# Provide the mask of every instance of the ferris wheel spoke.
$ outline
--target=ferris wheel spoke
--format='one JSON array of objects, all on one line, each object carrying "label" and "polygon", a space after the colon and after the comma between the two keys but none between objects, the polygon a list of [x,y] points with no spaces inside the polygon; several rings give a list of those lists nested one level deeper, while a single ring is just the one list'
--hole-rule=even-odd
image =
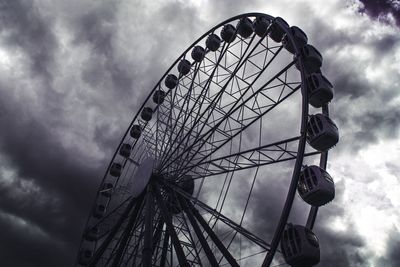
[{"label": "ferris wheel spoke", "polygon": [[[295,160],[297,156],[292,156],[288,155],[287,157],[275,160],[272,160],[268,162],[264,162],[257,165],[256,163],[252,164],[246,164],[245,166],[241,166],[236,168],[224,169],[216,167],[215,170],[210,171],[198,170],[192,170],[188,172],[192,177],[192,179],[197,180],[195,179],[200,179],[212,176],[215,176],[220,174],[233,173],[237,171],[254,168],[261,166],[269,165],[277,163],[285,162],[286,161]],[[322,152],[316,151],[313,152],[305,153],[304,158],[320,154]]]},{"label": "ferris wheel spoke", "polygon": [[[243,124],[238,120],[236,120],[229,114],[232,110],[237,111],[234,109],[238,102],[239,104],[239,99],[234,96],[230,93],[226,91],[226,89],[232,79],[237,80],[237,76],[235,75],[238,70],[233,71],[229,71],[230,74],[229,79],[221,89],[215,96],[201,116],[202,119],[207,112],[208,114],[207,118],[200,123],[202,123],[201,128],[198,132],[197,137],[193,141],[191,145],[178,156],[183,158],[183,155],[190,154],[190,150],[194,150],[196,144],[199,148],[203,147],[201,142],[199,146],[198,144],[199,140],[208,140],[212,133],[210,135],[210,130],[217,129],[216,125],[220,125],[227,118],[241,125]],[[233,101],[221,107],[222,112],[222,116],[216,120],[209,122],[210,117],[212,117],[214,113],[213,112],[218,109],[217,103],[221,101],[223,93],[233,99]],[[273,55],[273,56],[264,67],[262,71],[258,73],[256,78],[250,83],[245,82],[246,87],[242,96],[246,95],[249,90],[252,89],[252,86],[261,75],[266,68],[270,65],[282,49],[281,46]],[[202,133],[204,128],[208,123],[210,128],[208,132],[202,135],[199,133]],[[228,112],[222,110],[227,107],[232,106]],[[241,109],[245,102],[241,101],[242,105],[239,106]],[[189,139],[186,139],[186,143],[188,143]],[[198,149],[194,151],[198,151]]]},{"label": "ferris wheel spoke", "polygon": [[[226,173],[229,173],[237,171],[280,162],[296,159],[297,153],[294,146],[300,138],[300,136],[295,137],[268,144],[260,146],[250,149],[205,161],[175,170],[181,176],[187,173],[191,175],[195,179]],[[305,157],[321,153],[317,151],[305,153]]]},{"label": "ferris wheel spoke", "polygon": [[[166,113],[168,113],[169,114],[165,117],[166,125],[165,129],[164,129],[161,143],[162,145],[166,144],[166,139],[168,136],[168,132],[172,132],[171,127],[173,119],[172,117],[175,112],[176,107],[175,103],[177,102],[175,100],[179,91],[182,82],[178,82],[177,86],[174,91],[173,89],[169,90],[166,98],[164,102],[165,104],[169,104],[169,107],[166,107]],[[178,78],[179,81],[182,77],[181,73]],[[160,150],[160,155],[162,152],[163,148],[162,146]],[[156,134],[162,133],[161,132],[161,131],[157,131]],[[157,139],[159,139],[158,136]],[[162,157],[161,155],[160,158]]]},{"label": "ferris wheel spoke", "polygon": [[140,230],[136,231],[139,232],[135,235],[136,234],[131,235],[131,239],[129,242],[129,243],[133,241],[130,241],[133,239],[135,243],[131,248],[131,252],[126,254],[128,255],[128,258],[125,265],[127,267],[132,260],[132,265],[134,266],[137,260],[139,252],[139,248],[141,243],[140,240],[142,240],[144,236],[144,230],[143,217],[142,220],[137,224],[140,224]]},{"label": "ferris wheel spoke", "polygon": [[[215,107],[218,101],[229,84],[230,82],[246,61],[255,50],[258,45],[262,40],[263,39],[260,39],[257,44],[252,48],[248,54],[247,53],[250,47],[250,45],[247,46],[243,55],[247,55],[246,57],[241,57],[233,71],[229,71],[230,76],[222,87],[222,88],[215,96],[211,102],[205,110],[200,115],[201,107],[199,108],[199,112],[196,116],[196,118],[193,124],[191,129],[194,129],[199,122],[201,122],[201,120],[208,112],[208,116],[205,122],[207,122],[212,113],[213,108]],[[189,140],[188,137],[190,134],[190,132],[184,136],[182,140],[186,140],[186,144]],[[206,124],[206,123],[203,122],[200,131],[201,132]],[[176,152],[176,148],[171,154],[169,155],[174,155]],[[212,80],[213,76],[213,75],[214,74],[210,75],[209,80]],[[254,40],[254,36],[253,35],[252,41]],[[219,67],[222,65],[216,65]]]},{"label": "ferris wheel spoke", "polygon": [[[194,112],[196,107],[199,100],[202,99],[208,88],[209,81],[212,76],[213,75],[210,76],[208,80],[206,80],[204,85],[200,85],[197,83],[195,78],[197,77],[200,79],[199,75],[196,75],[197,76],[192,79],[191,78],[190,88],[186,88],[190,91],[192,91],[198,87],[202,89],[201,90],[199,97],[194,97],[195,99],[194,103],[191,108],[189,112],[185,112],[185,116],[184,120],[183,125],[186,125],[187,119],[188,121],[189,116],[194,116],[192,115]],[[224,45],[221,50],[220,57],[219,55],[219,60],[221,60],[223,56],[226,52],[228,49],[229,45],[224,44]],[[174,141],[168,144],[172,144],[176,142],[176,140],[180,135],[182,131],[181,127],[175,136],[175,137]],[[196,74],[200,71],[200,72],[204,72],[204,70],[201,70],[201,65],[199,62],[196,72]],[[171,146],[169,146],[167,151],[166,149],[164,155],[168,155],[171,149]],[[188,96],[190,100],[193,100],[193,95],[195,94],[186,94],[186,96]],[[171,141],[172,135],[175,132],[176,124],[171,132],[170,141]],[[170,105],[172,106],[176,106],[176,103],[171,102]],[[212,71],[212,74],[217,66],[216,64]],[[183,106],[181,106],[181,111],[183,108]],[[193,85],[197,85],[194,88]],[[224,49],[225,47],[226,45],[226,49]],[[175,121],[178,122],[178,120]],[[210,75],[205,75],[208,76]],[[201,107],[201,102],[200,105]]]},{"label": "ferris wheel spoke", "polygon": [[[192,249],[195,253],[194,255],[192,254],[194,258],[194,261],[198,260],[195,262],[201,266],[203,266],[199,252],[199,251],[197,248],[197,246],[190,229],[189,224],[190,226],[191,224],[193,228],[193,225],[190,221],[190,224],[187,221],[184,215],[181,215],[182,218],[188,234],[189,240],[192,245]],[[177,202],[179,205],[181,209],[182,207],[179,201]],[[176,195],[175,196],[176,198]]]},{"label": "ferris wheel spoke", "polygon": [[[202,248],[204,251],[211,266],[214,267],[218,267],[219,265],[214,255],[203,234],[192,213],[191,208],[187,207],[189,208],[185,208],[185,212],[192,226],[195,233],[198,238]],[[181,205],[188,205],[185,203],[182,200],[180,201]]]},{"label": "ferris wheel spoke", "polygon": [[[243,131],[254,123],[259,120],[260,116],[261,117],[273,109],[290,96],[300,88],[300,85],[293,89],[295,90],[290,90],[290,92],[286,95],[278,100],[275,104],[268,106],[267,105],[265,110],[263,110],[262,114],[249,118],[249,120],[251,120],[248,124],[243,127],[233,129],[231,135],[227,135],[229,136],[227,138],[225,134],[225,139],[221,138],[219,144],[216,148],[212,149],[207,153],[206,152],[207,155],[202,157],[198,157],[199,153],[200,149],[200,147],[204,145],[204,142],[200,145],[198,149],[192,153],[191,157],[187,160],[185,165],[180,168],[186,168],[189,164],[189,162],[196,162],[196,166],[202,163],[219,149],[222,147]],[[193,159],[196,157],[197,155],[197,159]],[[218,127],[220,124],[219,122]],[[194,163],[192,166],[193,167]]]},{"label": "ferris wheel spoke", "polygon": [[133,206],[138,207],[140,207],[143,201],[144,196],[143,192],[138,198],[132,198],[129,204],[122,215],[121,215],[116,223],[112,228],[105,239],[100,246],[95,252],[93,257],[91,259],[89,266],[96,266],[97,262],[98,262],[109,245],[114,238],[116,234],[121,228],[121,226],[130,213],[133,207]]},{"label": "ferris wheel spoke", "polygon": [[[175,141],[171,142],[168,142],[164,148],[162,155],[160,157],[161,162],[164,156],[164,155],[168,155],[168,154],[171,149],[171,145],[175,143]],[[193,111],[196,106],[197,102],[202,97],[198,97],[195,102],[190,111],[185,114],[186,116],[183,125],[185,125],[187,120],[190,116],[192,116]],[[165,135],[169,131],[171,132],[170,139],[172,138],[172,134],[175,132],[169,128],[171,128],[170,124],[167,123],[164,128],[169,130],[164,132],[167,132],[163,134]],[[179,105],[178,107],[177,104],[172,101],[169,102],[170,108],[175,108],[179,109]],[[175,135],[175,139],[177,139],[180,135],[182,131],[182,127],[179,127],[179,132]],[[200,96],[205,92],[207,88],[207,83],[202,89]],[[224,51],[225,43],[222,49],[221,56],[225,53]],[[191,84],[195,83],[195,79],[192,79]],[[187,96],[191,97],[191,94],[187,94]],[[200,63],[199,66],[198,70],[200,70]],[[178,120],[176,120],[176,123],[178,123]],[[165,136],[163,141],[164,142],[165,140]],[[176,124],[175,127],[176,129]]]},{"label": "ferris wheel spoke", "polygon": [[[263,116],[269,112],[277,106],[282,102],[293,94],[296,90],[300,88],[300,86],[295,90],[291,91],[284,97],[279,100],[275,104],[271,105],[265,106],[266,109],[264,110],[262,114],[251,117],[246,119],[251,121],[248,124],[243,127],[232,129],[228,138],[223,139],[225,138],[223,136],[218,140],[219,144],[215,149],[211,149],[210,151],[207,151],[206,156],[201,157],[198,156],[202,154],[197,153],[201,150],[200,149],[204,144],[204,143],[198,146],[200,147],[190,155],[190,158],[183,167],[187,167],[189,162],[197,162],[197,166],[203,162],[212,155],[238,135],[257,121]],[[218,142],[216,141],[214,140],[214,142]],[[196,159],[194,158],[197,157]]]},{"label": "ferris wheel spoke", "polygon": [[171,236],[171,240],[176,252],[176,253],[180,266],[186,267],[190,266],[186,258],[180,242],[172,222],[171,214],[169,212],[162,197],[159,189],[157,184],[153,182],[152,186],[157,204],[160,208],[161,214],[165,223],[170,236]]},{"label": "ferris wheel spoke", "polygon": [[[236,101],[234,102],[228,112],[213,126],[209,126],[210,128],[207,132],[198,136],[186,150],[182,153],[176,157],[170,159],[169,163],[166,164],[164,168],[169,166],[173,161],[187,155],[192,151],[192,155],[189,155],[190,161],[192,158],[200,149],[205,143],[196,144],[201,140],[207,140],[220,125],[226,120],[231,117],[234,113],[238,111],[245,106],[245,104],[251,100],[260,92],[264,91],[268,89],[268,85],[272,83],[275,79],[285,73],[288,69],[294,65],[294,61],[290,63],[275,75],[266,83],[254,93],[249,96],[246,100],[240,102]],[[266,113],[278,104],[283,101],[286,97],[285,98],[272,103],[272,107],[266,106],[266,110],[257,117],[260,117]],[[271,58],[264,70],[270,65],[281,50],[280,48],[277,53]],[[249,90],[251,90],[251,86],[254,84],[257,79],[255,79],[244,91],[243,95],[246,95]],[[211,104],[210,107],[210,114],[211,114],[214,108]],[[201,133],[207,123],[206,123],[204,123],[200,131]],[[197,145],[198,148],[193,151],[191,149]],[[290,95],[297,90],[293,90],[286,96]],[[218,100],[223,94],[218,94]],[[205,120],[207,122],[210,116]],[[262,72],[258,75],[261,76]]]},{"label": "ferris wheel spoke", "polygon": [[[188,116],[186,116],[184,120],[183,125],[186,125],[187,122],[194,112],[195,108],[198,106],[199,113],[203,104],[204,99],[211,82],[215,72],[218,68],[220,62],[223,58],[223,57],[228,50],[229,48],[229,44],[224,43],[224,44],[218,57],[218,58],[215,62],[210,59],[209,59],[213,64],[214,67],[212,69],[211,74],[205,73],[208,78],[205,82],[204,86],[202,85],[198,87],[202,88],[200,94],[195,100],[190,111],[188,112]],[[164,154],[165,155],[161,157],[163,162],[165,160],[165,156],[170,154],[170,152],[173,146],[169,146],[168,150],[165,150]],[[176,143],[177,139],[182,133],[183,128],[179,128],[179,130],[175,137],[174,141],[170,144]],[[209,57],[205,57],[206,60]],[[171,103],[172,106],[175,103]]]},{"label": "ferris wheel spoke", "polygon": [[152,193],[149,186],[147,191],[145,207],[146,208],[145,217],[145,223],[144,227],[145,227],[144,237],[144,241],[142,253],[142,263],[144,267],[151,267],[152,263],[153,245],[153,228],[154,206],[154,202],[152,194]]},{"label": "ferris wheel spoke", "polygon": [[[138,232],[140,237],[143,233],[143,224],[144,226],[142,215],[134,222],[134,226],[130,230],[127,230],[128,223],[124,226],[122,226],[124,232],[117,238],[116,236],[109,246],[113,249],[108,248],[108,254],[106,251],[103,256],[104,260],[106,260],[105,265],[110,266],[120,266],[124,263],[124,258],[127,258],[126,264],[131,258],[129,250],[131,249],[130,242],[136,238],[136,232]],[[124,254],[120,255],[117,255],[120,248],[121,242],[126,242],[124,248],[122,248]],[[127,236],[127,241],[122,240]],[[139,213],[141,213],[142,209],[141,206]],[[129,231],[130,233],[125,232]]]},{"label": "ferris wheel spoke", "polygon": [[[129,204],[133,197],[131,196],[129,197],[128,197],[123,201],[116,207],[105,215],[104,217],[99,220],[94,224],[87,229],[91,230],[98,227],[102,224],[109,224],[113,222],[107,222],[108,220],[112,220],[113,215],[115,215],[115,217],[118,217],[122,215],[117,213],[120,211],[125,207],[123,206],[129,205]],[[99,239],[103,238],[108,232],[103,233],[105,234],[100,234],[100,235]]]},{"label": "ferris wheel spoke", "polygon": [[[222,254],[229,263],[230,265],[235,267],[239,267],[239,265],[234,258],[231,253],[227,250],[225,246],[200,214],[198,210],[194,207],[190,200],[182,200],[183,203],[184,201],[188,208],[185,211],[188,216],[191,217],[194,222],[197,221],[193,218],[196,218],[205,231],[212,240]],[[215,266],[219,266],[219,265],[218,261],[215,265]],[[213,253],[210,254],[213,255]],[[201,235],[201,230],[200,233]]]},{"label": "ferris wheel spoke", "polygon": [[165,231],[163,242],[162,250],[160,260],[160,267],[164,267],[166,262],[167,255],[169,243],[169,235],[168,231]]},{"label": "ferris wheel spoke", "polygon": [[[259,167],[257,167],[251,185],[249,192],[247,196],[247,199],[243,210],[239,224],[241,227],[243,222],[247,210],[250,199],[251,196],[253,191],[254,185],[256,181],[258,175],[259,169]],[[239,232],[234,232],[234,233],[230,241],[227,246],[228,250],[231,245],[238,233]],[[222,256],[219,261],[219,264],[222,260]],[[259,144],[261,141],[261,136],[259,139]],[[223,205],[222,204],[220,210],[221,211],[223,207]],[[262,127],[262,124],[260,124],[260,127]],[[227,190],[226,193],[228,192]]]},{"label": "ferris wheel spoke", "polygon": [[[192,236],[190,225],[194,227],[189,218],[189,223],[188,221],[183,213],[176,215],[176,218],[181,220],[181,224],[184,228],[184,230],[181,226],[180,232],[185,236],[189,243],[185,245],[186,249],[193,258],[193,260],[191,263],[195,263],[201,265],[199,266],[203,266],[201,259],[200,254],[202,248],[201,246],[199,251],[197,248],[197,244],[194,240],[193,235]],[[174,199],[175,202],[180,210],[182,211],[186,208],[182,204],[179,198],[175,192],[171,191],[171,195]],[[182,242],[182,240],[181,239],[181,243],[185,244],[187,242]],[[197,233],[195,231],[196,235],[197,237]],[[202,237],[198,237],[198,239],[200,238]]]},{"label": "ferris wheel spoke", "polygon": [[[118,242],[119,244],[117,248],[117,246],[113,247],[116,248],[113,262],[111,266],[113,267],[120,266],[122,262],[124,256],[124,252],[127,248],[127,245],[130,239],[133,235],[132,232],[133,232],[136,225],[139,213],[142,208],[141,205],[136,205],[122,234]],[[113,258],[112,256],[114,253],[110,253],[112,254],[109,259]]]},{"label": "ferris wheel spoke", "polygon": [[236,223],[215,209],[209,206],[200,200],[189,195],[183,190],[179,186],[163,181],[159,182],[172,189],[181,196],[187,200],[188,205],[193,205],[190,201],[196,202],[196,205],[222,222],[232,229],[239,233],[251,241],[263,248],[269,251],[269,244],[265,242],[265,241],[249,231],[242,226]]},{"label": "ferris wheel spoke", "polygon": [[[295,88],[291,88],[288,94],[281,98],[281,95],[285,88],[283,84],[282,87],[281,92],[278,99],[274,100],[270,99],[272,103],[262,106],[258,103],[257,99],[254,99],[253,105],[249,107],[245,103],[247,100],[234,112],[238,111],[238,116],[242,115],[241,119],[248,122],[247,124],[241,127],[236,127],[232,129],[226,129],[226,126],[223,130],[227,134],[223,135],[220,135],[220,139],[216,141],[220,143],[220,145],[210,153],[206,155],[208,157],[222,147],[228,142],[241,133],[255,122],[260,118],[272,110],[290,96],[301,87],[299,85]],[[252,110],[255,114],[251,116],[244,117],[245,109]],[[218,131],[216,130],[210,134],[218,133]],[[232,118],[228,118],[229,121]],[[221,124],[219,122],[218,126]],[[203,161],[206,157],[202,159]],[[228,135],[228,138],[225,137]],[[190,158],[193,160],[193,157]]]},{"label": "ferris wheel spoke", "polygon": [[[191,113],[188,109],[192,94],[194,90],[194,86],[197,75],[201,67],[201,63],[194,63],[195,67],[193,72],[191,74],[190,84],[188,87],[181,83],[180,86],[185,88],[187,90],[186,94],[180,95],[179,95],[182,101],[183,98],[183,103],[177,105],[179,110],[178,115],[174,118],[175,122],[172,127],[170,131],[169,137],[167,137],[167,139],[166,143],[169,144],[173,144],[172,139],[177,127],[178,123],[183,118],[181,117],[185,118]],[[171,102],[170,105],[172,106],[175,104]],[[180,135],[176,135],[177,138]],[[176,92],[178,89],[177,87]]]},{"label": "ferris wheel spoke", "polygon": [[245,237],[249,240],[261,247],[267,250],[269,250],[270,245],[267,243],[265,241],[249,231],[239,224],[233,221],[221,213],[210,207],[204,203],[200,201],[196,204],[209,213],[220,221],[224,223],[235,231],[235,233],[238,233]]},{"label": "ferris wheel spoke", "polygon": [[[204,232],[207,233],[217,247],[218,247],[222,254],[228,261],[232,266],[239,266],[235,260],[219,239],[213,232],[212,230],[191,203],[190,203],[184,198],[173,193],[177,202],[180,207],[184,212],[188,218],[191,225],[195,233],[198,238],[198,241],[201,245],[201,249],[203,249],[210,265],[215,267],[219,266],[214,254],[211,249],[204,235]],[[202,225],[204,231],[201,230],[199,225],[197,221]],[[192,242],[194,249],[196,248],[196,243]],[[185,221],[185,217],[186,216],[182,215],[183,220]]]},{"label": "ferris wheel spoke", "polygon": [[[211,129],[214,127],[215,131],[223,136],[227,137],[229,135],[225,131],[215,126],[218,122],[219,118],[224,118],[228,112],[223,111],[223,107],[219,109],[217,103],[213,103],[214,99],[209,103],[211,104],[206,108],[206,112],[208,108],[208,114],[207,118],[203,121],[201,121],[202,124],[200,130],[197,131],[197,134],[193,141],[191,145],[189,145],[189,138],[186,139],[186,143],[184,147],[186,148],[177,158],[186,156],[185,158],[189,157],[191,150],[196,151],[196,153],[199,153],[200,149],[204,144],[208,144],[211,148],[216,146],[212,143],[208,142],[211,138],[212,134],[207,136],[207,134],[202,135],[200,134],[204,129],[205,126],[209,124]],[[228,125],[232,122],[241,126],[242,126],[242,122],[231,117],[230,120],[232,121],[227,124]],[[220,114],[215,120],[213,111],[215,111]],[[209,122],[210,118],[214,119]],[[233,103],[237,102],[237,98]],[[172,159],[173,155],[169,158]],[[218,97],[222,95],[216,96]],[[228,132],[231,130],[230,128]]]},{"label": "ferris wheel spoke", "polygon": [[162,235],[163,231],[164,221],[160,218],[159,218],[157,223],[153,237],[153,248],[152,246],[153,252],[153,265],[157,265],[156,264],[158,257],[159,249]]}]

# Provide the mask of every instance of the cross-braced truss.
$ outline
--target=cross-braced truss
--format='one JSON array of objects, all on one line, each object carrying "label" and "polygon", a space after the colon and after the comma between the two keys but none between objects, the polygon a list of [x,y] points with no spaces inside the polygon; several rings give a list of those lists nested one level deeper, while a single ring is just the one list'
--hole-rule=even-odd
[{"label": "cross-braced truss", "polygon": [[[235,32],[236,38],[231,42],[223,42],[216,51],[207,50],[202,61],[194,61],[190,59],[190,49],[196,45],[202,45],[207,37],[213,33],[217,34],[223,25],[236,22],[242,18],[262,16],[271,21],[272,17],[261,14],[245,14],[231,19],[216,26],[198,40],[179,58],[192,61],[189,74],[178,74],[178,85],[171,90],[164,83],[165,74],[141,107],[150,106],[153,110],[153,118],[148,120],[137,114],[121,142],[129,144],[133,149],[127,158],[115,153],[113,161],[121,164],[123,170],[117,178],[110,176],[108,169],[102,183],[113,183],[113,189],[100,189],[95,203],[104,203],[107,211],[99,218],[90,217],[85,232],[98,231],[95,240],[87,243],[84,237],[80,247],[89,247],[93,253],[86,265],[93,266],[237,266],[256,257],[263,257],[268,253],[276,253],[276,248],[271,249],[270,242],[245,220],[255,184],[262,173],[278,176],[282,164],[287,163],[300,168],[303,157],[319,156],[320,152],[299,149],[299,143],[304,141],[304,128],[300,123],[307,115],[304,111],[304,97],[301,92],[304,83],[301,73],[296,66],[296,59],[279,44],[267,37],[268,31],[262,36],[253,33],[247,39]],[[154,159],[153,173],[149,182],[142,191],[136,192],[138,171],[142,163],[149,158]],[[233,188],[241,179],[244,186],[241,206],[234,207],[232,201]],[[188,176],[195,181],[194,192],[189,192],[183,188],[181,182]],[[134,138],[128,134],[132,124],[139,125],[142,130],[140,138]],[[160,103],[153,103],[151,96],[158,90],[165,92],[165,99]],[[177,60],[166,74],[175,72]],[[242,243],[248,248],[242,250]],[[107,190],[111,193],[104,197]]]}]

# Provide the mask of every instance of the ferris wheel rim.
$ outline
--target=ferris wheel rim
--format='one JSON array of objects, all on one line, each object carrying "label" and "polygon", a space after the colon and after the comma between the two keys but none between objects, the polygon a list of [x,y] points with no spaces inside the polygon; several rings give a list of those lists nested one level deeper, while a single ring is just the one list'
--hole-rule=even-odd
[{"label": "ferris wheel rim", "polygon": [[[261,13],[254,13],[247,13],[235,16],[224,21],[218,24],[205,33],[189,46],[175,61],[168,69],[147,96],[136,114],[133,118],[115,151],[103,177],[100,186],[103,184],[107,176],[111,166],[119,150],[125,139],[129,135],[129,130],[137,119],[146,104],[165,78],[170,72],[172,68],[176,66],[179,61],[197,44],[207,36],[212,33],[217,29],[226,24],[244,17],[250,17],[265,16],[272,20],[274,17]],[[289,190],[288,196],[291,191],[296,191],[297,182],[296,178],[302,166],[302,162],[306,143],[306,131],[308,112],[308,108],[307,91],[304,87],[305,74],[303,66],[300,70],[302,83],[301,82],[302,104],[302,110],[300,135],[297,156]],[[309,220],[315,221],[316,213],[315,211],[313,215],[309,214]],[[294,44],[293,37],[289,31],[285,30],[290,39]],[[89,217],[85,227],[86,229],[91,215],[89,213]],[[295,45],[294,45],[297,53],[299,48]],[[282,225],[286,224],[287,217],[285,221]],[[327,158],[325,155],[325,166]],[[99,197],[97,193],[95,200]],[[293,199],[289,202],[293,203]],[[92,202],[96,204],[96,201]],[[288,210],[290,213],[290,208]],[[327,152],[325,152],[327,156]],[[327,106],[326,111],[327,113]]]},{"label": "ferris wheel rim", "polygon": [[106,177],[109,170],[117,153],[125,138],[128,134],[130,129],[140,114],[140,111],[144,108],[146,103],[150,100],[152,95],[159,86],[170,72],[178,63],[194,46],[211,33],[213,33],[215,30],[228,23],[236,20],[243,17],[255,16],[264,16],[271,20],[275,18],[267,14],[256,12],[251,12],[249,13],[244,13],[230,18],[220,23],[213,27],[201,36],[196,40],[179,56],[177,58],[166,71],[159,80],[156,84],[151,90],[146,98],[144,99],[142,104],[133,118],[130,123],[122,137],[120,142],[117,147],[111,159],[103,177],[102,183]]}]

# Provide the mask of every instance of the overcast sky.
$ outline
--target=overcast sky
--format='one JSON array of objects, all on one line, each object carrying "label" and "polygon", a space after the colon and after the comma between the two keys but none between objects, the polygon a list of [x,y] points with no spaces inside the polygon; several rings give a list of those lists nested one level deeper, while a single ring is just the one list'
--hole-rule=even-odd
[{"label": "overcast sky", "polygon": [[218,23],[237,14],[254,11],[282,17],[291,25],[297,25],[307,33],[310,42],[320,50],[324,57],[323,71],[335,86],[335,98],[331,106],[331,116],[339,125],[341,136],[340,144],[330,154],[328,168],[337,185],[337,196],[335,201],[322,209],[317,220],[316,231],[324,242],[321,266],[400,266],[400,144],[399,140],[400,104],[400,1],[357,1],[333,0],[325,1],[257,0],[213,1],[209,0],[177,1],[112,0],[108,1],[72,0],[65,1],[45,0],[6,0],[0,2],[0,259],[1,266],[71,266],[75,258],[85,221],[103,173],[121,136],[144,98],[177,56],[199,36]]}]

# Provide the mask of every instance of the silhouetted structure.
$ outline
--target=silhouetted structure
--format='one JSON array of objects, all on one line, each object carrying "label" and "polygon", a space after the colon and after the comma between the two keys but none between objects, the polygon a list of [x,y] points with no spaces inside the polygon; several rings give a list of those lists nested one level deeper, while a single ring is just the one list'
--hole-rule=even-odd
[{"label": "silhouetted structure", "polygon": [[[146,98],[133,119],[114,154],[101,183],[84,231],[76,263],[85,266],[219,266],[223,264],[238,267],[242,260],[231,245],[238,236],[266,251],[262,266],[270,266],[280,242],[283,256],[288,264],[296,267],[313,265],[319,262],[320,254],[318,238],[312,231],[319,207],[333,200],[335,193],[334,181],[326,170],[328,152],[339,140],[338,129],[329,116],[328,104],[333,99],[333,86],[321,72],[322,54],[308,42],[308,37],[299,27],[291,26],[281,18],[259,13],[248,13],[231,18],[213,27],[185,50],[166,72]],[[253,185],[244,204],[232,206],[234,213],[242,214],[242,222],[237,222],[224,213],[234,176],[256,182],[257,175],[267,176],[267,172],[257,170],[263,167],[281,171],[280,162],[293,162],[293,171],[284,205],[271,240],[266,240],[246,229],[243,219],[253,191]],[[279,136],[293,135],[278,141],[269,139],[270,130],[275,130],[273,123],[262,123],[270,112],[289,106],[295,110],[293,103],[287,101],[296,94],[300,102],[299,129],[292,123]],[[296,190],[307,205],[311,205],[306,225],[291,225],[288,220]],[[218,175],[222,185],[218,197],[203,191],[205,180]],[[305,166],[303,160],[309,157],[319,157],[320,165]],[[218,231],[219,223],[233,235],[224,239]],[[322,109],[320,113],[310,114],[308,105]],[[277,125],[282,124],[293,110],[288,109]]]}]

